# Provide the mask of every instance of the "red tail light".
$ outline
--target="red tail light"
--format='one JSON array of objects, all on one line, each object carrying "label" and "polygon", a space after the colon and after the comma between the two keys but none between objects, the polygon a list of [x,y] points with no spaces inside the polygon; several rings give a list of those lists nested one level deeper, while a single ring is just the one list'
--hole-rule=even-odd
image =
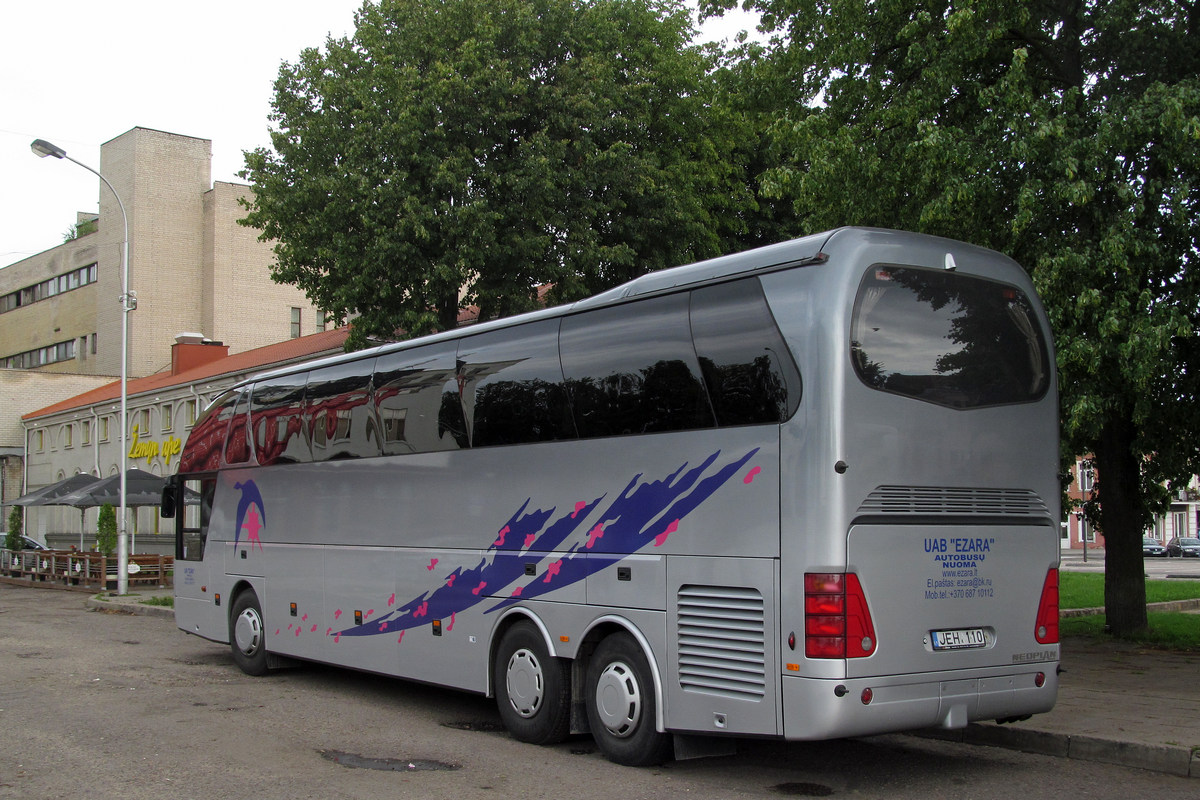
[{"label": "red tail light", "polygon": [[805,655],[810,658],[857,658],[869,656],[874,652],[877,642],[870,613],[862,587],[855,573],[806,573],[805,578]]},{"label": "red tail light", "polygon": [[1044,583],[1038,608],[1036,621],[1035,634],[1036,641],[1042,644],[1054,644],[1059,642],[1059,593],[1058,568],[1051,568],[1048,572]]}]

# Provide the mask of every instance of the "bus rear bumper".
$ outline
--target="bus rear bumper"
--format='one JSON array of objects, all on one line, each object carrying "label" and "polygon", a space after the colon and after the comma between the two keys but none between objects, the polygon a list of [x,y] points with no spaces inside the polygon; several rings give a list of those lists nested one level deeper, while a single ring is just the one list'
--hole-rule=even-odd
[{"label": "bus rear bumper", "polygon": [[[1046,712],[1054,706],[1057,694],[1057,661],[1028,666],[917,675],[884,676],[838,680],[783,676],[784,738],[791,740],[818,740],[868,735],[935,727],[950,729],[964,728],[969,722],[1012,718]],[[1038,674],[1045,681],[1038,687]]]}]

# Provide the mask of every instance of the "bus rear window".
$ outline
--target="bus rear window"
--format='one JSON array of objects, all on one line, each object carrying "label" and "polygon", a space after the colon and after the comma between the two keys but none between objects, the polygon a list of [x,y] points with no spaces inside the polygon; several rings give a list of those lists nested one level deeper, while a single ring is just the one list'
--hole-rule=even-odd
[{"label": "bus rear window", "polygon": [[853,365],[861,380],[875,389],[953,408],[973,408],[1026,402],[1039,399],[1048,388],[1050,364],[1046,342],[1029,298],[1016,287],[958,273],[879,265],[869,270],[861,285],[854,306],[850,346]]}]

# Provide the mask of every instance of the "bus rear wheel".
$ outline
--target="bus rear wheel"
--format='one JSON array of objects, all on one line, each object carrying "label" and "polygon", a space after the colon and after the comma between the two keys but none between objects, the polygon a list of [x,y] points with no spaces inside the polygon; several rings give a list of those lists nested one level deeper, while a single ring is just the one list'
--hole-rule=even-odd
[{"label": "bus rear wheel", "polygon": [[257,676],[264,675],[268,670],[265,637],[261,608],[254,591],[248,590],[239,594],[233,605],[231,616],[230,642],[233,659],[240,669],[247,674]]},{"label": "bus rear wheel", "polygon": [[499,713],[507,729],[520,741],[540,745],[554,744],[562,741],[569,734],[569,676],[563,660],[550,656],[540,631],[531,622],[522,621],[513,625],[502,637],[495,659],[493,680]]},{"label": "bus rear wheel", "polygon": [[647,766],[660,764],[672,754],[672,737],[655,729],[656,705],[654,685],[649,663],[637,642],[628,633],[615,633],[602,640],[589,662],[586,681],[586,705],[590,728],[599,749],[613,762],[628,766]]}]

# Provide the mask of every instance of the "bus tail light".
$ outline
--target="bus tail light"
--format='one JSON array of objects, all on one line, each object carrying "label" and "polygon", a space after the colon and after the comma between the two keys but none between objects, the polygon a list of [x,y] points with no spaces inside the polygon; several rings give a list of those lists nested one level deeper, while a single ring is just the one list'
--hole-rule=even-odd
[{"label": "bus tail light", "polygon": [[1042,591],[1037,613],[1035,632],[1035,640],[1041,644],[1054,644],[1059,642],[1059,585],[1057,568],[1051,568],[1047,573]]},{"label": "bus tail light", "polygon": [[859,658],[869,656],[874,652],[877,642],[872,619],[860,581],[855,573],[805,573],[805,655],[810,658]]}]

